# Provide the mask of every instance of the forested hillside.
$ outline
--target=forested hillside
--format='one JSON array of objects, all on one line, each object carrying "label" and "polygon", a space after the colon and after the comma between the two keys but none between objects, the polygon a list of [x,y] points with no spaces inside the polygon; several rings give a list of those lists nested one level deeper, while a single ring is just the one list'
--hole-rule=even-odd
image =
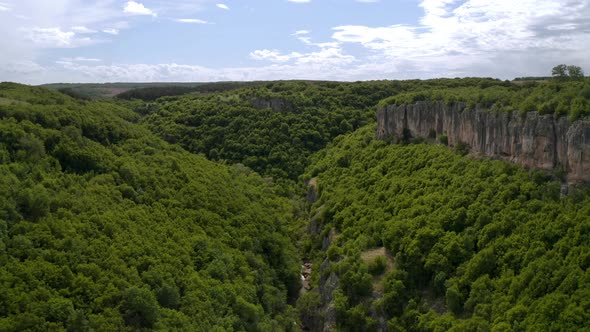
[{"label": "forested hillside", "polygon": [[107,103],[81,103],[61,94],[38,88],[1,83],[0,94],[7,102],[0,106],[0,324],[1,331],[120,331],[141,329],[197,331],[232,330],[276,330],[292,328],[298,318],[286,301],[297,293],[299,259],[291,236],[299,221],[294,219],[292,203],[276,194],[273,184],[240,165],[222,166],[167,144],[136,124],[140,117],[129,110]]},{"label": "forested hillside", "polygon": [[[310,253],[329,244],[325,252],[321,251],[314,265],[321,266],[316,282],[323,287],[305,295],[299,304],[314,329],[320,326],[317,312],[330,306],[325,300],[330,298],[338,329],[345,331],[369,331],[381,328],[393,331],[574,331],[590,327],[590,199],[586,190],[578,189],[566,197],[560,197],[559,184],[540,172],[529,172],[501,161],[480,161],[466,158],[444,146],[423,144],[391,145],[373,139],[374,127],[368,126],[350,135],[338,137],[326,150],[318,153],[306,177],[317,177],[320,200],[313,205],[321,231],[309,243]],[[331,294],[326,279],[339,285]]]},{"label": "forested hillside", "polygon": [[533,82],[522,85],[514,84],[487,86],[448,87],[440,89],[423,89],[406,93],[401,93],[382,100],[380,106],[394,104],[399,105],[413,103],[420,101],[443,101],[448,105],[459,102],[466,103],[469,109],[479,105],[484,108],[488,108],[493,112],[517,112],[522,115],[528,112],[537,112],[542,115],[549,114],[557,116],[569,116],[571,121],[590,115],[590,79],[581,79],[570,81],[549,81],[542,83]]},{"label": "forested hillside", "polygon": [[[296,331],[301,330],[380,331],[570,331],[590,329],[590,194],[586,186],[571,187],[567,195],[560,194],[561,183],[549,173],[524,169],[506,162],[474,158],[461,144],[454,148],[418,139],[393,144],[375,139],[376,106],[430,100],[480,105],[492,112],[538,112],[577,119],[590,115],[590,82],[582,80],[514,83],[492,79],[468,78],[431,80],[352,82],[293,81],[152,87],[133,91],[112,100],[89,101],[75,93],[1,82],[0,88],[0,331]],[[304,261],[311,271],[311,290],[301,290],[301,266]],[[307,198],[303,189],[308,182],[311,188]]]},{"label": "forested hillside", "polygon": [[375,120],[375,105],[384,98],[404,92],[421,91],[444,87],[451,88],[475,86],[488,87],[510,85],[510,83],[491,79],[468,78],[431,80],[355,82],[351,83],[300,81],[270,82],[260,86],[255,86],[223,93],[203,96],[165,97],[152,104],[137,102],[131,105],[139,112],[148,114],[142,121],[153,131],[169,142],[178,143],[189,151],[206,155],[210,160],[222,160],[232,163],[240,162],[263,175],[273,176],[277,180],[287,179],[292,181],[302,174],[312,153],[322,149],[326,144],[339,135],[351,132]]}]

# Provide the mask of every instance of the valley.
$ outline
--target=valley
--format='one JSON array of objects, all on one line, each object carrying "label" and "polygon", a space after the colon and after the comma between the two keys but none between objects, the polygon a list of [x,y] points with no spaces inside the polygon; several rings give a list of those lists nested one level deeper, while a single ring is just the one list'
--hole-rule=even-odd
[{"label": "valley", "polygon": [[247,83],[120,85],[129,89],[115,98],[87,92],[104,86],[77,86],[77,92],[55,90],[72,86],[37,87],[5,82],[0,85],[0,330],[5,331],[435,331],[550,331],[587,329],[590,316],[590,193],[588,188],[589,152],[590,79],[513,82],[487,78],[341,82],[319,81],[262,81]]}]

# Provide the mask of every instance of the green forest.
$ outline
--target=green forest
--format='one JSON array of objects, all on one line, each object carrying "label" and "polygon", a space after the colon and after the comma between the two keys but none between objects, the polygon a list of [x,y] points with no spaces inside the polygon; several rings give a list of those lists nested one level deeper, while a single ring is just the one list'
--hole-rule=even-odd
[{"label": "green forest", "polygon": [[[390,144],[375,139],[376,106],[434,100],[478,106],[494,111],[551,114],[577,120],[590,115],[590,79],[509,82],[485,77],[425,80],[347,82],[301,81],[135,86],[117,97],[93,100],[91,87],[52,86],[59,90],[0,82],[0,331],[321,331],[325,326],[340,331],[570,331],[590,329],[590,189],[583,185],[571,187],[567,195],[561,194],[559,177],[500,161],[477,158],[435,143]],[[309,291],[301,289],[301,264],[312,263]]]},{"label": "green forest", "polygon": [[398,94],[380,101],[380,106],[409,104],[421,101],[442,101],[449,105],[460,102],[466,104],[470,109],[478,105],[496,112],[517,112],[522,115],[531,112],[537,112],[542,115],[551,114],[557,117],[564,116],[569,116],[570,120],[574,121],[583,117],[590,115],[590,85],[583,80],[567,82],[560,82],[550,81],[544,84],[534,83],[526,83],[519,86],[514,84],[498,85],[483,88],[471,86],[465,87],[421,90]]},{"label": "green forest", "polygon": [[[307,177],[317,176],[321,199],[313,205],[324,230],[318,235],[335,234],[325,256],[330,263],[324,274],[336,273],[340,281],[340,289],[334,292],[335,309],[339,328],[347,331],[376,330],[380,323],[374,316],[387,317],[387,331],[574,331],[587,326],[590,319],[590,198],[587,190],[580,189],[560,199],[560,185],[543,173],[533,172],[499,161],[468,159],[442,145],[425,144],[391,145],[370,138],[375,129],[370,126],[345,137],[340,137],[315,157]],[[382,246],[388,254],[365,260],[363,253]],[[307,293],[306,305],[312,305],[314,293]],[[387,269],[386,260],[390,260],[392,266]],[[312,248],[317,241],[308,243]]]},{"label": "green forest", "polygon": [[170,331],[278,330],[291,328],[298,316],[288,302],[298,291],[299,259],[292,236],[301,222],[293,213],[292,200],[278,195],[274,184],[241,165],[219,165],[165,142],[137,124],[139,116],[128,109],[104,102],[84,103],[48,90],[4,83],[0,87],[1,96],[15,101],[0,106],[0,183],[0,331],[118,331],[148,329]]}]

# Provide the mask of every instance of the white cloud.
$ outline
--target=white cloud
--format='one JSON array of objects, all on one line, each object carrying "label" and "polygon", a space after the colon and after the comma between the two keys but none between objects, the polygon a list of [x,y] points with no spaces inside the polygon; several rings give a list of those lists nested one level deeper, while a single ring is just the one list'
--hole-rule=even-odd
[{"label": "white cloud", "polygon": [[37,27],[29,30],[27,32],[28,39],[37,46],[43,48],[68,48],[77,47],[90,44],[96,42],[87,37],[77,37],[76,33],[72,31],[64,31],[57,27],[47,28],[41,28]]},{"label": "white cloud", "polygon": [[96,58],[77,57],[70,58],[72,57],[64,57],[59,59],[61,60],[59,61],[66,62],[100,62],[103,60]]},{"label": "white cloud", "polygon": [[158,16],[155,12],[150,9],[146,8],[142,3],[140,3],[133,1],[128,1],[125,5],[123,12],[127,14],[136,15],[145,15]]},{"label": "white cloud", "polygon": [[[95,61],[86,61],[64,58],[57,64],[42,66],[45,48],[72,48],[102,42],[96,38],[108,38],[135,24],[137,18],[125,13],[121,6],[131,2],[141,5],[147,15],[157,14],[170,20],[177,17],[200,17],[199,10],[209,8],[219,0],[138,0],[134,1],[108,0],[34,0],[14,1],[0,0],[0,5],[11,9],[9,16],[1,12],[0,27],[0,76],[4,80],[14,80],[35,83],[55,81],[202,81],[305,78],[346,80],[390,78],[428,78],[444,76],[487,76],[510,78],[517,76],[544,75],[557,63],[577,64],[590,72],[590,58],[586,55],[590,45],[590,0],[428,0],[418,1],[424,13],[416,24],[375,26],[344,24],[322,31],[297,30],[291,35],[302,43],[286,49],[279,49],[271,43],[241,56],[238,60],[250,61],[254,65],[216,69],[199,66],[172,64],[122,64],[108,65]],[[330,32],[330,38],[317,43],[313,38],[315,33],[323,34]],[[14,14],[27,14],[27,19],[16,19]],[[102,31],[94,35],[88,31]]]},{"label": "white cloud", "polygon": [[[590,46],[590,36],[587,32],[590,26],[585,20],[590,14],[589,0],[566,3],[547,0],[523,0],[519,1],[497,0],[469,0],[465,1],[449,0],[423,0],[420,5],[425,10],[419,26],[397,25],[382,27],[374,27],[347,25],[334,28],[333,39],[344,44],[359,44],[367,50],[372,58],[380,62],[413,67],[422,72],[448,73],[450,69],[454,75],[482,75],[482,71],[493,76],[518,76],[522,74],[547,74],[547,62],[576,62]],[[497,59],[515,59],[520,57],[527,59],[517,64]],[[563,34],[564,30],[568,32],[567,36]]]},{"label": "white cloud", "polygon": [[[334,28],[333,38],[341,42],[359,43],[371,50],[378,50],[391,57],[416,56],[448,54],[454,52],[468,53],[472,54],[485,51],[514,50],[523,50],[540,43],[545,43],[550,47],[553,41],[536,39],[534,31],[528,28],[536,15],[551,14],[551,7],[556,7],[547,1],[543,4],[535,2],[535,14],[528,14],[527,6],[509,5],[506,1],[500,0],[483,2],[476,0],[471,0],[458,7],[449,7],[457,0],[425,0],[421,3],[426,15],[421,18],[422,26],[415,27],[400,25],[373,28],[364,26],[342,26]],[[505,2],[502,7],[498,2]]]},{"label": "white cloud", "polygon": [[343,54],[343,50],[339,47],[322,47],[319,51],[307,53],[297,58],[295,63],[300,65],[303,64],[312,64],[331,65],[342,66],[350,64],[356,61],[355,57],[351,55],[347,55]]},{"label": "white cloud", "polygon": [[577,25],[573,23],[562,23],[564,24],[559,24],[551,25],[547,26],[547,30],[575,30],[577,27]]},{"label": "white cloud", "polygon": [[75,27],[71,27],[71,30],[76,33],[85,34],[90,34],[95,33],[98,31],[91,29],[90,29],[84,26],[73,26]]},{"label": "white cloud", "polygon": [[154,64],[156,65],[143,64],[94,65],[80,64],[71,62],[66,62],[59,64],[61,66],[52,70],[59,71],[69,77],[75,77],[77,81],[84,82],[111,82],[116,81],[137,82],[160,81],[195,81],[200,79],[209,78],[209,79],[219,77],[218,72],[204,67],[173,64]]},{"label": "white cloud", "polygon": [[311,33],[311,31],[307,30],[299,30],[295,31],[292,35],[293,36],[297,36],[306,35]]},{"label": "white cloud", "polygon": [[[262,50],[251,53],[252,58],[271,62],[301,64],[307,61],[336,64],[352,69],[351,64],[355,64],[357,70],[365,70],[368,77],[379,70],[383,70],[383,75],[394,73],[394,77],[485,76],[508,78],[525,75],[545,75],[553,63],[574,63],[586,68],[590,66],[590,60],[586,55],[590,45],[590,0],[580,0],[565,2],[549,0],[422,0],[419,4],[424,12],[417,25],[364,26],[360,25],[342,25],[333,28],[331,41],[320,43],[313,42],[309,31],[303,29],[291,34],[307,46],[319,47],[320,51],[308,53],[284,53],[279,50]],[[347,50],[354,50],[354,57],[347,54]],[[360,2],[374,2],[370,0],[356,0]]]},{"label": "white cloud", "polygon": [[0,2],[0,12],[11,11],[11,7],[6,3],[2,2]]},{"label": "white cloud", "polygon": [[[85,82],[177,82],[267,80],[286,79],[310,79],[345,80],[366,78],[369,71],[372,78],[380,78],[385,68],[373,68],[369,67],[355,68],[346,68],[323,63],[289,64],[278,63],[260,67],[234,67],[215,69],[195,65],[165,64],[126,64],[104,65],[91,65],[65,62],[54,68],[43,68],[48,73],[40,77],[52,76],[54,81],[65,81],[59,78],[64,77],[66,81]],[[43,82],[39,80],[40,75],[31,73],[30,78],[30,83]]]},{"label": "white cloud", "polygon": [[356,60],[354,56],[344,54],[340,44],[336,42],[318,43],[313,43],[310,37],[306,37],[310,32],[306,30],[300,30],[292,35],[307,45],[316,47],[320,50],[305,53],[293,52],[287,54],[283,54],[277,50],[267,50],[269,49],[257,50],[250,53],[250,57],[255,60],[268,61],[275,63],[286,63],[291,61],[296,65],[307,65],[311,64],[335,66],[343,66],[351,63]]},{"label": "white cloud", "polygon": [[312,1],[310,0],[287,0],[287,1],[295,3],[309,3]]},{"label": "white cloud", "polygon": [[102,32],[107,34],[114,35],[118,35],[120,31],[118,29],[112,28],[108,28],[110,29],[103,29]]},{"label": "white cloud", "polygon": [[208,22],[204,20],[198,19],[194,19],[187,18],[183,19],[175,19],[176,22],[182,23],[199,24],[208,24]]},{"label": "white cloud", "polygon": [[18,60],[5,63],[0,66],[0,75],[3,81],[11,81],[22,82],[23,78],[28,78],[32,82],[36,80],[39,82],[43,82],[43,75],[46,71],[46,69],[33,61],[27,60]]},{"label": "white cloud", "polygon": [[231,9],[226,5],[221,3],[216,4],[217,7],[221,9],[227,10]]},{"label": "white cloud", "polygon": [[312,38],[308,35],[312,32],[308,30],[299,30],[294,33],[290,35],[295,37],[300,41],[309,46],[313,46],[321,48],[339,48],[341,43],[337,42],[332,42],[316,43],[312,42]]},{"label": "white cloud", "polygon": [[261,50],[256,50],[250,53],[250,57],[255,60],[265,60],[273,62],[286,62],[291,60],[303,56],[299,53],[294,52],[289,54],[284,55],[276,50],[272,50],[265,49]]},{"label": "white cloud", "polygon": [[[48,62],[47,54],[44,50],[50,48],[72,48],[81,47],[107,41],[113,36],[118,35],[121,31],[137,24],[135,15],[130,15],[129,11],[147,14],[161,12],[171,17],[187,16],[206,8],[206,4],[211,0],[176,0],[172,1],[158,0],[151,0],[147,2],[140,0],[133,1],[111,0],[20,0],[0,0],[0,6],[11,11],[0,11],[0,72],[4,68],[11,68],[9,72],[13,73],[19,68],[25,68],[22,63]],[[40,79],[45,76],[38,75],[35,79]]]}]

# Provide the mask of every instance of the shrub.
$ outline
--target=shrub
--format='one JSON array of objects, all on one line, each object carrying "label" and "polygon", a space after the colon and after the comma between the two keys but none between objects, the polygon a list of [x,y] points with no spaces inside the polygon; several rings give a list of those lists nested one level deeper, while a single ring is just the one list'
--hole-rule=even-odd
[{"label": "shrub", "polygon": [[447,289],[446,296],[446,300],[447,306],[454,314],[458,314],[462,313],[463,309],[463,300],[464,296],[463,295],[460,291],[457,286],[453,285]]},{"label": "shrub", "polygon": [[432,139],[436,139],[437,135],[436,129],[432,128],[430,129],[429,130],[428,138]]},{"label": "shrub", "polygon": [[384,256],[378,256],[371,262],[370,263],[368,267],[369,273],[373,275],[379,275],[385,272],[386,266],[386,260]]},{"label": "shrub", "polygon": [[462,156],[464,156],[468,154],[470,149],[469,145],[463,142],[459,142],[455,145],[454,149],[456,153]]}]

